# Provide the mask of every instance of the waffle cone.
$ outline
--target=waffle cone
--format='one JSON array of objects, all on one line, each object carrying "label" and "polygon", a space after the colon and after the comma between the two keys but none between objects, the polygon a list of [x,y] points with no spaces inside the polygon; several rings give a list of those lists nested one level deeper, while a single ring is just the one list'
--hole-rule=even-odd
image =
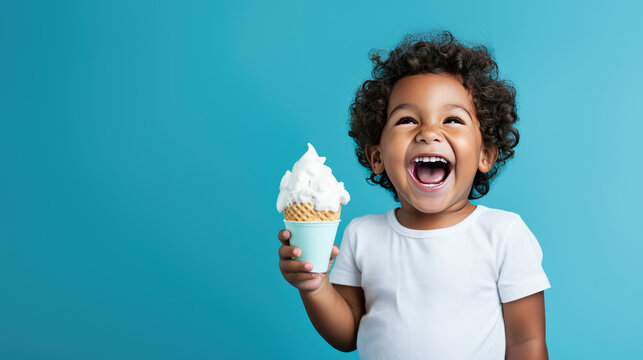
[{"label": "waffle cone", "polygon": [[284,212],[285,220],[290,221],[300,221],[304,222],[325,221],[336,221],[340,220],[341,204],[337,212],[325,211],[319,211],[315,210],[313,205],[309,202],[304,204],[300,203],[295,203],[288,207]]}]

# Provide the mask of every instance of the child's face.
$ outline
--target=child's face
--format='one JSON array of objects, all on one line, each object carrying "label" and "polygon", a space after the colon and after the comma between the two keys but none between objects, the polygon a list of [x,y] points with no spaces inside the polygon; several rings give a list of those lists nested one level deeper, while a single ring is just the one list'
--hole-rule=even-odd
[{"label": "child's face", "polygon": [[[423,74],[404,77],[395,83],[390,96],[387,111],[388,118],[382,133],[380,144],[366,148],[375,173],[386,172],[398,194],[402,209],[418,211],[425,214],[450,213],[466,205],[476,171],[489,172],[495,160],[495,150],[485,152],[472,98],[457,78],[447,74]],[[430,170],[427,163],[422,164],[415,161],[419,157],[427,157],[437,153],[449,162],[448,166],[449,170]]]}]

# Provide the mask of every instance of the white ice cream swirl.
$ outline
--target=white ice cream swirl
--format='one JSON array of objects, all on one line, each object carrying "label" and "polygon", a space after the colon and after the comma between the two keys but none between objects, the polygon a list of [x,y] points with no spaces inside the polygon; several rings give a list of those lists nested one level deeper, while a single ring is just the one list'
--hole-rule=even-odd
[{"label": "white ice cream swirl", "polygon": [[308,150],[294,165],[292,171],[287,170],[282,179],[280,185],[280,191],[277,201],[277,210],[282,214],[287,207],[294,203],[302,203],[310,202],[317,211],[329,211],[336,212],[340,209],[340,204],[346,204],[350,199],[349,193],[345,190],[343,182],[338,182],[332,174],[332,170],[324,164],[326,157],[319,157],[313,146],[308,142]]}]

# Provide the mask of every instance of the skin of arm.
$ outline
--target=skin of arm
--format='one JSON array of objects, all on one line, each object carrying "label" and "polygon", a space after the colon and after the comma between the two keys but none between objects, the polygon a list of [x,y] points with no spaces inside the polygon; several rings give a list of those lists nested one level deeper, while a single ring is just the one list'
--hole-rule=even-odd
[{"label": "skin of arm", "polygon": [[328,279],[329,275],[325,274],[322,284],[317,290],[310,292],[300,291],[300,295],[312,324],[321,336],[332,346],[336,349],[345,352],[349,352],[356,349],[357,332],[360,320],[364,312],[364,293],[361,287],[348,286],[331,284]]},{"label": "skin of arm", "polygon": [[502,304],[506,338],[506,360],[513,360],[520,359],[525,360],[548,360],[548,353],[545,338],[545,323],[544,292],[542,291],[532,295],[510,302]]}]

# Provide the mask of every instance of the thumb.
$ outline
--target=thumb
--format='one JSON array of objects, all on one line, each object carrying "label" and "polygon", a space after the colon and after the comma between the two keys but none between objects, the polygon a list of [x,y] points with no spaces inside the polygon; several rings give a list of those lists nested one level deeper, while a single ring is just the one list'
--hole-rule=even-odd
[{"label": "thumb", "polygon": [[338,246],[334,244],[332,249],[327,272],[330,271],[331,268],[334,262],[335,257],[339,254],[340,250]]},{"label": "thumb", "polygon": [[334,244],[331,253],[330,260],[332,260],[339,254],[340,250],[338,246]]}]

